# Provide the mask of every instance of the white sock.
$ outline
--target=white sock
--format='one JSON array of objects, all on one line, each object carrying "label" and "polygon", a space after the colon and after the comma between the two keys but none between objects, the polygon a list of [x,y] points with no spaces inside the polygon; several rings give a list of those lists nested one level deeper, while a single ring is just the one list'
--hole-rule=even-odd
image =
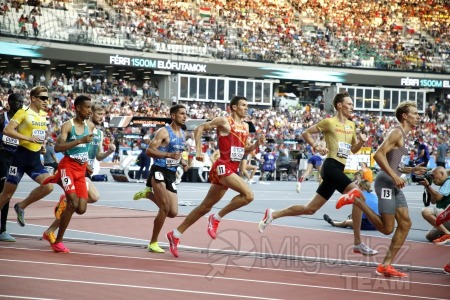
[{"label": "white sock", "polygon": [[173,231],[173,236],[176,238],[180,238],[182,234],[183,233],[181,233],[176,229],[174,230]]},{"label": "white sock", "polygon": [[214,214],[213,218],[218,221],[220,222],[221,221],[221,217],[217,214]]}]

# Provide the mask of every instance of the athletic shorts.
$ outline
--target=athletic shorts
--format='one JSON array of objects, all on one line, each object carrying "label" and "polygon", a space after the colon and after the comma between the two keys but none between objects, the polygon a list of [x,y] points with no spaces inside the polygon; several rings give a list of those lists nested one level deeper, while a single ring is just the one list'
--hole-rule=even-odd
[{"label": "athletic shorts", "polygon": [[86,175],[87,162],[83,164],[80,164],[74,160],[69,157],[65,156],[61,160],[59,164],[57,173],[53,177],[55,178],[49,181],[55,183],[61,181],[62,188],[63,188],[66,195],[74,193],[80,198],[88,200],[88,191],[87,187],[85,173]]},{"label": "athletic shorts", "polygon": [[209,179],[211,184],[223,185],[219,182],[219,181],[222,176],[225,177],[229,176],[232,174],[236,174],[239,166],[239,161],[238,163],[234,162],[226,162],[218,160],[212,165],[209,176]]},{"label": "athletic shorts", "polygon": [[166,186],[166,190],[167,190],[173,193],[177,194],[177,189],[175,184],[176,178],[176,171],[172,171],[162,167],[153,164],[151,167],[148,179],[146,184],[148,187],[152,187],[151,182],[151,178],[153,178],[158,182],[164,182]]},{"label": "athletic shorts", "polygon": [[320,173],[323,180],[319,186],[316,192],[321,196],[327,200],[331,197],[337,189],[340,193],[343,193],[347,187],[352,182],[346,174],[344,173],[345,165],[332,158],[326,158],[323,163]]},{"label": "athletic shorts", "polygon": [[31,178],[35,181],[35,178],[43,174],[48,174],[48,172],[41,162],[40,152],[31,151],[26,148],[19,146],[16,151],[12,158],[11,164],[8,171],[6,181],[12,184],[18,185],[22,178],[25,173]]},{"label": "athletic shorts", "polygon": [[376,227],[371,223],[370,222],[368,219],[364,218],[362,218],[361,226],[361,230],[376,230]]},{"label": "athletic shorts", "polygon": [[394,186],[394,182],[388,174],[383,171],[381,171],[377,176],[374,184],[376,193],[378,198],[378,206],[380,214],[395,214],[397,208],[408,207],[405,196],[401,190]]},{"label": "athletic shorts", "polygon": [[322,163],[322,158],[318,157],[320,156],[313,155],[313,156],[309,158],[307,162],[308,164],[312,164],[314,168],[318,169],[318,168]]}]

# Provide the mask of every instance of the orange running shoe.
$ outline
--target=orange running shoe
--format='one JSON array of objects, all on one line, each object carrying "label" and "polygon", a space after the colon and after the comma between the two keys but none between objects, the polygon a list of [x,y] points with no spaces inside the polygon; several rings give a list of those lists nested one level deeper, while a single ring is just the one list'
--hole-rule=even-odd
[{"label": "orange running shoe", "polygon": [[385,276],[386,277],[393,277],[406,278],[408,277],[406,273],[403,273],[398,271],[390,265],[384,266],[381,264],[379,264],[376,271],[376,274]]},{"label": "orange running shoe", "polygon": [[433,243],[437,244],[438,245],[444,245],[448,242],[450,242],[450,234],[445,234],[440,237],[434,240],[433,239]]},{"label": "orange running shoe", "polygon": [[352,204],[354,203],[354,199],[357,197],[362,197],[361,191],[357,188],[355,188],[351,190],[346,194],[343,194],[338,200],[336,204],[336,209],[340,209],[342,206]]},{"label": "orange running shoe", "polygon": [[55,218],[59,220],[60,219],[62,214],[65,210],[67,206],[67,202],[66,197],[64,194],[60,196],[60,200],[59,201],[55,206],[54,210]]}]

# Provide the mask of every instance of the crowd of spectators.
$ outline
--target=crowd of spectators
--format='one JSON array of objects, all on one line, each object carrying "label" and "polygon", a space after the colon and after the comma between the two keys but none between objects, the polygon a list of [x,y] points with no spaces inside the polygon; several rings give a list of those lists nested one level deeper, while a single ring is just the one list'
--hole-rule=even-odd
[{"label": "crowd of spectators", "polygon": [[[30,20],[49,14],[47,10],[59,8],[76,12],[76,19],[70,21],[69,27],[76,28],[86,36],[86,33],[124,39],[140,49],[155,50],[157,44],[207,47],[207,54],[222,58],[257,60],[276,62],[354,67],[370,67],[382,69],[407,70],[429,72],[447,72],[449,46],[449,6],[446,1],[438,0],[421,1],[417,0],[374,1],[368,0],[353,1],[345,0],[328,1],[322,0],[250,0],[246,1],[228,0],[201,0],[184,2],[167,0],[107,0],[106,5],[90,11],[85,7],[86,14],[80,14],[73,3],[37,1],[29,1],[34,6],[22,5],[13,0],[12,6]],[[1,5],[3,14],[8,14],[10,10],[7,2]],[[208,15],[201,14],[203,7],[208,9]]]},{"label": "crowd of spectators", "polygon": [[[273,140],[271,147],[294,147],[297,151],[302,144],[297,142],[302,140],[301,135],[304,130],[329,115],[321,106],[317,106],[313,102],[297,109],[283,107],[249,108],[247,120],[253,123],[257,132],[265,134],[269,140]],[[169,117],[170,103],[163,101],[153,94],[148,96],[140,95],[136,96],[124,94],[123,89],[118,95],[109,95],[80,91],[90,96],[95,101],[102,102],[106,107],[107,112],[105,126],[115,116]],[[438,137],[441,136],[448,140],[449,119],[447,114],[441,112],[431,104],[427,112],[422,116],[421,123],[412,133],[410,147],[414,148],[413,140],[419,140],[428,145],[430,154],[434,154],[439,142]],[[368,135],[369,139],[366,145],[376,151],[391,127],[395,125],[396,121],[394,116],[386,116],[358,111],[353,118],[359,129]],[[52,100],[48,107],[49,133],[55,138],[59,133],[62,124],[74,116],[73,102],[77,94],[74,90],[65,94],[54,89],[50,92]],[[228,109],[217,104],[196,102],[185,103],[179,102],[187,107],[188,118],[195,119],[211,119],[218,116],[225,116]],[[13,88],[0,87],[0,101],[1,109],[7,106],[7,96],[12,91],[21,93],[28,99],[29,89],[17,86]],[[105,127],[106,136],[113,140],[120,133],[134,133],[143,134],[137,129],[128,128],[122,129]],[[211,141],[217,140],[215,134],[211,132]],[[125,146],[130,146],[130,141],[122,140]],[[24,80],[24,74],[16,74]]]}]

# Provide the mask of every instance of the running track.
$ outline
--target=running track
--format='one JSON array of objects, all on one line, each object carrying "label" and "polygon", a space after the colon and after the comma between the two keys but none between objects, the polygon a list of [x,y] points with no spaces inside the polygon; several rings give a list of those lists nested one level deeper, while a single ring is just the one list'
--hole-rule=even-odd
[{"label": "running track", "polygon": [[[206,218],[202,219],[186,232],[181,239],[180,258],[174,258],[167,250],[165,254],[154,254],[146,251],[144,241],[148,241],[155,212],[95,205],[91,206],[85,215],[74,217],[69,228],[81,236],[68,238],[66,244],[71,250],[71,254],[54,254],[46,242],[39,239],[43,229],[50,224],[54,201],[41,200],[26,210],[27,223],[26,230],[38,228],[38,234],[16,234],[17,243],[0,243],[0,298],[31,299],[130,299],[134,298],[189,299],[295,299],[384,299],[450,299],[450,277],[443,274],[442,267],[449,258],[449,247],[410,241],[403,247],[396,262],[410,276],[406,279],[392,279],[375,276],[375,267],[384,256],[389,239],[370,236],[365,241],[380,251],[376,257],[365,257],[351,252],[352,234],[270,225],[262,235],[257,232],[256,223],[224,219],[220,226],[217,240],[211,240],[206,232]],[[164,234],[178,225],[182,217],[168,220],[162,230]],[[122,237],[136,240],[118,242],[110,237]],[[16,220],[13,209],[9,217],[12,223]],[[110,238],[99,239],[98,233]],[[10,204],[11,208],[19,199],[14,199]],[[161,236],[163,248],[167,246]],[[15,228],[10,222],[7,228]]]}]

